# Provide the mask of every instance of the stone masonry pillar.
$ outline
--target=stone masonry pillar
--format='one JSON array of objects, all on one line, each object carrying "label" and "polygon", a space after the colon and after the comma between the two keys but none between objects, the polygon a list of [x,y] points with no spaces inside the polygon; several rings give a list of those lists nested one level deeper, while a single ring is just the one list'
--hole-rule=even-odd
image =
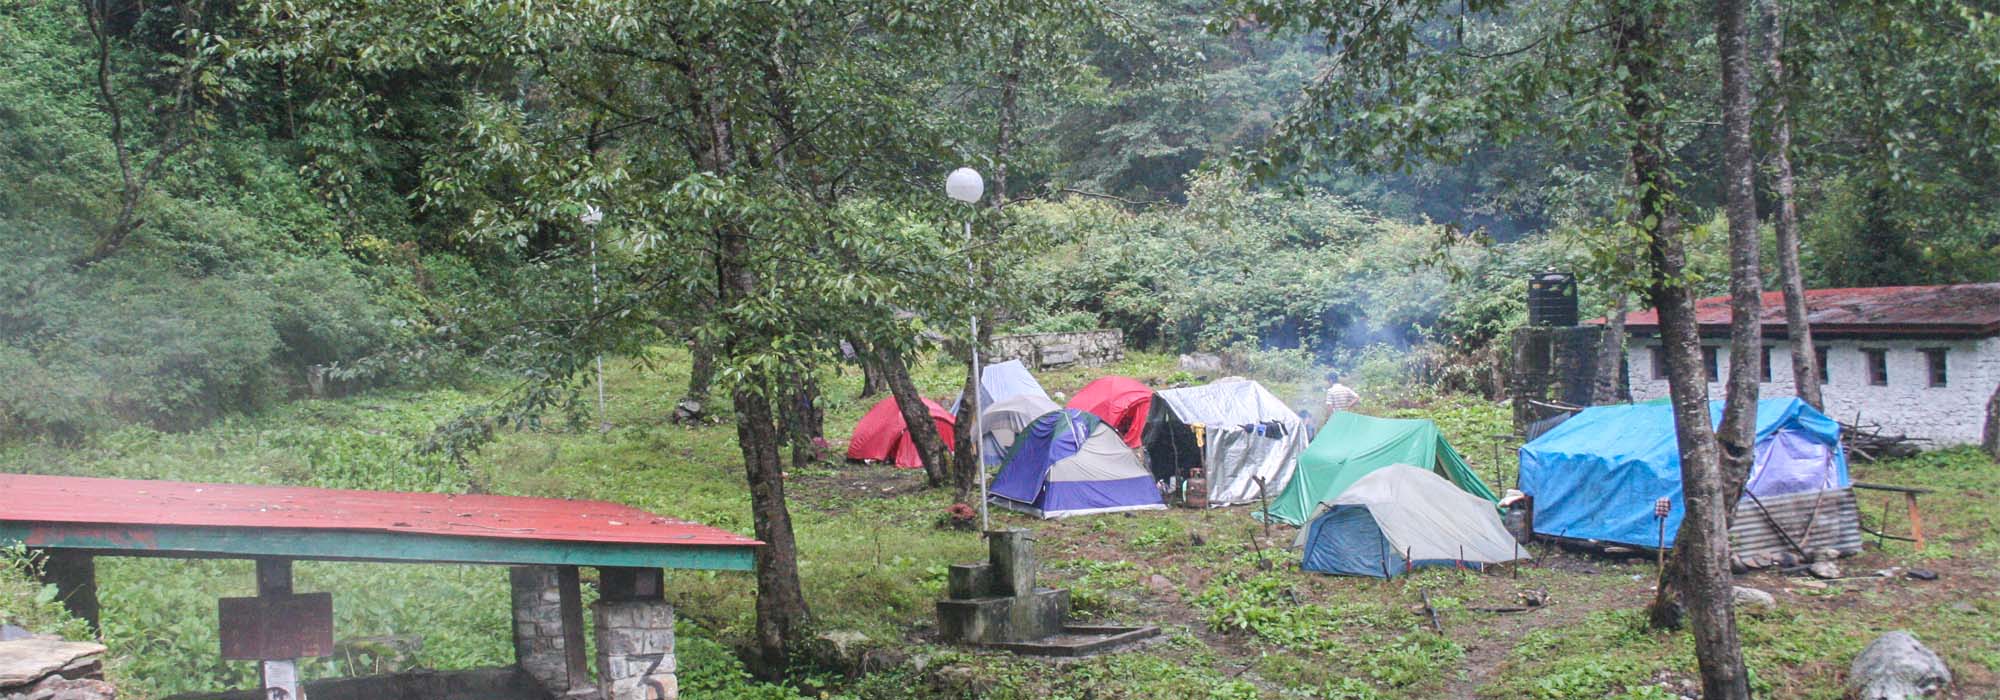
[{"label": "stone masonry pillar", "polygon": [[[517,566],[510,569],[514,638],[517,665],[538,681],[555,697],[566,697],[573,688],[588,687],[590,683],[586,668],[582,677],[576,677],[570,658],[569,637],[563,609],[564,587],[562,566]],[[576,638],[580,640],[581,630],[576,630]]]},{"label": "stone masonry pillar", "polygon": [[677,700],[678,694],[673,607],[664,600],[661,569],[600,567],[600,598],[593,606],[595,624],[597,676],[606,700]]}]

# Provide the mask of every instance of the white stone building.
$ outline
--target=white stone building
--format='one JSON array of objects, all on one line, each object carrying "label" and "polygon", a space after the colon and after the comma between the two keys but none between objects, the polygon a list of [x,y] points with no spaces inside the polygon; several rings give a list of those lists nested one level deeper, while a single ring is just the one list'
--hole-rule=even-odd
[{"label": "white stone building", "polygon": [[[1828,415],[1850,425],[1879,425],[1882,432],[1930,440],[1933,447],[1980,442],[1987,401],[2000,383],[2000,284],[1954,285],[1810,290],[1807,295],[1809,318],[1822,364],[1822,389]],[[1668,396],[1656,311],[1627,314],[1628,343],[1627,358],[1632,398],[1639,402]],[[1765,374],[1760,394],[1770,397],[1793,395],[1792,350],[1787,338],[1780,292],[1768,292],[1763,297]],[[1728,297],[1699,299],[1696,305],[1711,399],[1721,399],[1729,361]]]}]

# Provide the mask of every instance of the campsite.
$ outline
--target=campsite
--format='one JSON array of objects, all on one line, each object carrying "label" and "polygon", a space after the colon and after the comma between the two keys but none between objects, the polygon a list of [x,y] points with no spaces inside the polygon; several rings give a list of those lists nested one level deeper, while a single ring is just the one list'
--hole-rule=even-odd
[{"label": "campsite", "polygon": [[[891,666],[839,685],[858,697],[1287,697],[1302,687],[1322,697],[1663,697],[1650,686],[1687,694],[1692,661],[1684,641],[1644,632],[1641,614],[1655,569],[1649,555],[1601,556],[1534,544],[1534,562],[1480,572],[1433,566],[1390,579],[1303,573],[1291,544],[1300,530],[1278,524],[1268,538],[1247,507],[1160,510],[1043,520],[995,507],[997,523],[1035,529],[1046,578],[1071,589],[1079,618],[1161,625],[1162,639],[1131,651],[1071,662],[1052,674],[1044,660],[947,648],[925,641],[945,562],[979,558],[983,549],[976,534],[936,527],[943,513],[917,469],[851,466],[804,469],[792,474],[808,578],[826,583],[810,592],[824,627],[859,645],[846,653]],[[1851,576],[1891,567],[1934,570],[1937,581],[1863,578],[1826,582],[1762,571],[1742,582],[1774,593],[1777,610],[1745,615],[1748,654],[1766,694],[1775,697],[1836,697],[1847,660],[1880,628],[1912,629],[1950,661],[1964,697],[1979,697],[2000,682],[1990,669],[1995,641],[1980,620],[1993,611],[1995,584],[1988,564],[1996,512],[1978,494],[2000,486],[1976,455],[1959,452],[1887,464],[1855,465],[1855,479],[1936,485],[1923,510],[1936,535],[1924,553],[1893,540],[1840,564]],[[617,368],[609,373],[614,431],[508,436],[477,460],[477,473],[493,492],[608,498],[729,527],[742,527],[735,477],[726,469],[730,427],[675,427],[659,420],[665,400],[645,398],[643,375]],[[399,425],[478,399],[476,393],[433,391],[329,402],[185,436],[154,435],[92,454],[111,476],[197,480],[287,480],[335,469],[394,485],[414,478],[390,446]],[[345,592],[337,621],[345,634],[403,634],[426,639],[415,664],[444,668],[481,666],[511,658],[504,631],[505,583],[481,567],[304,566],[301,586]],[[144,639],[138,626],[110,628],[112,642],[123,640],[124,676],[161,695],[211,687],[244,671],[213,658],[214,637],[201,620],[204,597],[240,589],[248,564],[220,560],[190,565],[211,583],[173,593],[131,585],[184,568],[167,560],[112,559],[100,567],[108,621],[116,612],[178,622],[186,636]],[[753,688],[721,640],[748,623],[750,601],[732,575],[690,573],[668,579],[681,616],[681,688],[687,697],[737,697]],[[1370,405],[1372,414],[1432,419],[1487,480],[1493,435],[1505,432],[1506,412],[1480,402],[1441,398]],[[1117,366],[1043,373],[1044,386],[1071,394],[1099,373],[1161,378],[1178,374],[1171,357],[1136,355]],[[857,423],[872,401],[849,401],[859,378],[850,375],[831,385],[830,432]],[[279,423],[305,425],[280,442],[259,445],[257,437]],[[938,395],[951,391],[951,376],[934,368],[918,377]],[[17,451],[9,457],[67,464],[60,450]],[[313,445],[325,455],[305,462],[286,457],[291,445]],[[1435,632],[1422,608],[1427,594],[1444,634]],[[336,659],[309,667],[331,673],[353,662]],[[1516,613],[1525,595],[1542,596],[1543,605]],[[664,479],[685,486],[666,493],[650,486]],[[789,697],[765,686],[756,697]]]},{"label": "campsite", "polygon": [[2000,9],[1990,0],[1527,0],[1340,2],[1305,0],[564,0],[560,2],[357,0],[0,0],[0,700],[1422,700],[2000,699],[2000,260]]}]

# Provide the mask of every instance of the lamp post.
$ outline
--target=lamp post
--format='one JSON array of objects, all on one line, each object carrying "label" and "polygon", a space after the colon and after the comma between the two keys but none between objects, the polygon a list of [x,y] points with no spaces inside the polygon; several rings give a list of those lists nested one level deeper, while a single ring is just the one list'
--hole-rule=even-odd
[{"label": "lamp post", "polygon": [[[590,246],[590,266],[593,282],[593,293],[592,308],[594,313],[600,303],[600,287],[598,267],[596,256],[597,243],[595,237],[596,227],[602,222],[604,214],[596,205],[586,205],[585,211],[579,216],[579,220],[592,231]],[[601,353],[594,358],[596,378],[597,403],[600,431],[608,431],[610,426],[605,409],[605,393]]]},{"label": "lamp post", "polygon": [[[972,430],[970,444],[973,464],[978,473],[979,490],[979,509],[982,532],[989,531],[987,477],[981,449],[983,443],[981,394],[982,390],[982,367],[979,352],[979,318],[975,308],[969,312],[971,334],[969,344],[972,386]],[[969,287],[976,289],[977,281],[976,272],[971,258],[973,206],[980,200],[984,189],[983,177],[973,168],[961,167],[948,174],[945,185],[947,195],[952,199],[965,203],[969,208],[964,224],[964,231],[967,243],[967,266]]]}]

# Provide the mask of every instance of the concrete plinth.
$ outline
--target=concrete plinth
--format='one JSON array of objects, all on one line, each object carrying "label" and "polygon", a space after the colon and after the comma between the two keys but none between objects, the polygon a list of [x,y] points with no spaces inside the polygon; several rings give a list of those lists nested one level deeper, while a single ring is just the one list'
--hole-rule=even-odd
[{"label": "concrete plinth", "polygon": [[938,601],[937,606],[940,636],[947,641],[980,644],[1024,641],[1041,638],[1060,631],[1069,606],[1069,591],[1043,588],[1028,596],[992,596],[970,599]]},{"label": "concrete plinth", "polygon": [[989,559],[993,572],[993,594],[1023,596],[1035,591],[1038,562],[1033,549],[1032,533],[1024,528],[998,531],[988,531]]}]

